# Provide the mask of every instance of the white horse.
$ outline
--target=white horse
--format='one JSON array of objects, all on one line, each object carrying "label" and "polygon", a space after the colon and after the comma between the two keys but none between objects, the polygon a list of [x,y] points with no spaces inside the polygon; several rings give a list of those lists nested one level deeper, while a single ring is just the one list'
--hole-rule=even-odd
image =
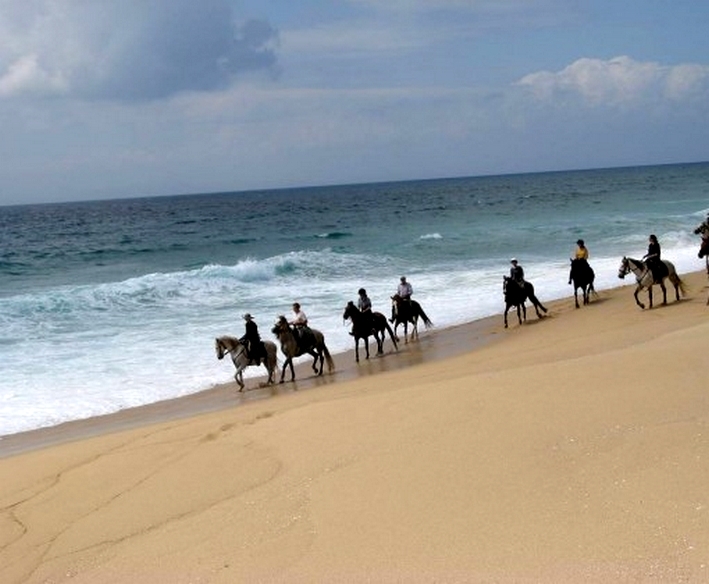
[{"label": "white horse", "polygon": [[627,257],[623,257],[618,272],[618,277],[623,278],[628,274],[632,272],[636,277],[637,285],[634,294],[637,305],[644,309],[645,305],[639,300],[638,295],[640,291],[645,289],[648,291],[649,305],[652,309],[653,303],[652,285],[659,284],[663,293],[663,305],[667,303],[667,295],[664,280],[669,278],[674,287],[677,301],[680,301],[680,291],[683,295],[686,294],[684,284],[677,273],[673,264],[666,260],[661,260],[665,267],[667,274],[656,280],[652,272],[643,261]]},{"label": "white horse", "polygon": [[[234,378],[239,387],[239,391],[243,391],[245,385],[243,379],[243,371],[246,367],[258,365],[255,361],[249,359],[247,355],[246,346],[239,339],[229,336],[223,336],[215,339],[215,346],[217,358],[221,360],[226,354],[230,354],[236,370]],[[268,384],[274,383],[274,373],[277,368],[277,348],[274,342],[268,341],[263,341],[266,354],[266,358],[264,364],[268,372]]]}]

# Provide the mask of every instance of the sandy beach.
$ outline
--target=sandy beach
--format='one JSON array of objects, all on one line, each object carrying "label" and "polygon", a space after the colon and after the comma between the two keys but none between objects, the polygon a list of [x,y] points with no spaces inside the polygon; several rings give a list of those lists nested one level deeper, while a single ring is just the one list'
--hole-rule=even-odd
[{"label": "sandy beach", "polygon": [[32,583],[437,582],[709,582],[709,394],[706,381],[706,344],[709,334],[706,273],[686,274],[687,296],[677,303],[669,290],[667,305],[645,310],[636,307],[631,286],[600,291],[589,305],[575,310],[572,297],[548,304],[549,316],[538,320],[531,309],[522,327],[511,314],[509,330],[503,328],[501,315],[452,329],[421,331],[420,340],[356,365],[352,352],[337,356],[335,373],[316,378],[301,364],[297,382],[258,388],[259,380],[249,379],[244,396],[231,383],[191,397],[0,439],[0,583]]}]

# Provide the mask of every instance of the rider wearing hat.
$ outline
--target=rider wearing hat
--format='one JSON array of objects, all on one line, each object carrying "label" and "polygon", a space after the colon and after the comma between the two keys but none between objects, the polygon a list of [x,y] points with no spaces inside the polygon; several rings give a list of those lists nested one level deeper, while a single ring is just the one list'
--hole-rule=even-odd
[{"label": "rider wearing hat", "polygon": [[[407,280],[406,276],[402,276],[400,279],[400,282],[397,288],[396,296],[398,296],[399,300],[406,303],[410,303],[413,292],[413,287]],[[396,318],[397,314],[397,304],[393,302],[392,307],[392,315],[389,321],[393,323]]]},{"label": "rider wearing hat", "polygon": [[524,287],[524,271],[521,265],[519,265],[518,260],[513,257],[510,261],[511,265],[510,272],[510,278],[517,283],[520,287]]},{"label": "rider wearing hat", "polygon": [[245,333],[240,340],[245,345],[248,358],[256,363],[256,365],[260,365],[261,359],[263,355],[262,344],[258,330],[258,327],[250,313],[247,313],[242,316],[245,321]]}]

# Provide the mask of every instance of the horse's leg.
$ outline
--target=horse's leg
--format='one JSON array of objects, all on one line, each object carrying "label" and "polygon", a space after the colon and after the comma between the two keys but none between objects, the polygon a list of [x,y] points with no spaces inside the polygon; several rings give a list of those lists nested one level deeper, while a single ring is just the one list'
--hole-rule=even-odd
[{"label": "horse's leg", "polygon": [[[578,310],[579,306],[580,308],[577,296],[577,289],[578,289],[575,283],[574,284],[574,292],[575,306]],[[585,301],[585,296],[584,299]]]},{"label": "horse's leg", "polygon": [[680,301],[680,285],[681,281],[677,274],[673,273],[670,277],[670,279],[674,287],[675,291],[676,301]]},{"label": "horse's leg", "polygon": [[662,304],[665,305],[667,304],[667,300],[666,295],[667,297],[667,292],[666,287],[664,283],[664,279],[660,282],[660,286],[663,294],[663,300]]},{"label": "horse's leg", "polygon": [[273,384],[274,380],[273,378],[275,369],[275,361],[271,355],[267,353],[266,360],[266,366],[268,374],[268,378],[267,383],[268,385]]},{"label": "horse's leg", "polygon": [[507,315],[511,305],[507,304],[504,313],[504,328],[508,328],[508,320]]},{"label": "horse's leg", "polygon": [[411,322],[412,322],[412,339],[415,338],[418,340],[418,316],[414,316]]},{"label": "horse's leg", "polygon": [[517,304],[517,313],[520,326],[523,322],[522,317],[522,309],[524,309],[524,319],[526,322],[526,309],[525,309],[523,304],[521,305]]},{"label": "horse's leg", "polygon": [[359,337],[355,337],[355,352],[356,362],[359,362]]},{"label": "horse's leg", "polygon": [[[374,335],[375,339],[377,343],[377,354],[379,355],[383,354],[383,345],[385,338],[385,329],[379,332],[375,330]],[[380,332],[381,332],[381,336],[380,337]]]},{"label": "horse's leg", "polygon": [[370,357],[369,349],[369,345],[368,336],[364,336],[366,337],[363,337],[364,346],[365,346],[366,359],[368,360]]},{"label": "horse's leg", "polygon": [[[322,350],[314,348],[311,353],[314,357],[313,368],[317,375],[322,375],[324,362],[324,356]],[[319,361],[319,369],[317,365]]]},{"label": "horse's leg", "polygon": [[235,376],[235,380],[238,385],[239,385],[239,392],[243,391],[244,387],[243,376],[242,369],[237,369]]},{"label": "horse's leg", "polygon": [[[645,305],[641,302],[638,295],[641,290],[642,290],[642,286],[638,285],[635,290],[634,295],[634,296],[636,303],[640,308],[644,309]],[[652,298],[651,293],[651,288],[650,291],[650,303]]]},{"label": "horse's leg", "polygon": [[283,364],[281,373],[280,382],[280,383],[284,383],[285,373],[286,375],[286,369],[291,359],[290,357],[287,357]]}]

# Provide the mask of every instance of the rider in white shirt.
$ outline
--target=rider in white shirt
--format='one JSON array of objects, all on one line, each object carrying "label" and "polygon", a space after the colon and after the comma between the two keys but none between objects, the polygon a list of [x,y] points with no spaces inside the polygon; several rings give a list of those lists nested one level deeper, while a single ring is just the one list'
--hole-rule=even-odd
[{"label": "rider in white shirt", "polygon": [[[402,302],[410,302],[413,293],[413,289],[412,285],[408,282],[405,276],[400,277],[400,282],[397,288],[397,294]],[[396,303],[392,303],[392,313],[391,317],[390,322],[394,322],[396,318]]]}]

